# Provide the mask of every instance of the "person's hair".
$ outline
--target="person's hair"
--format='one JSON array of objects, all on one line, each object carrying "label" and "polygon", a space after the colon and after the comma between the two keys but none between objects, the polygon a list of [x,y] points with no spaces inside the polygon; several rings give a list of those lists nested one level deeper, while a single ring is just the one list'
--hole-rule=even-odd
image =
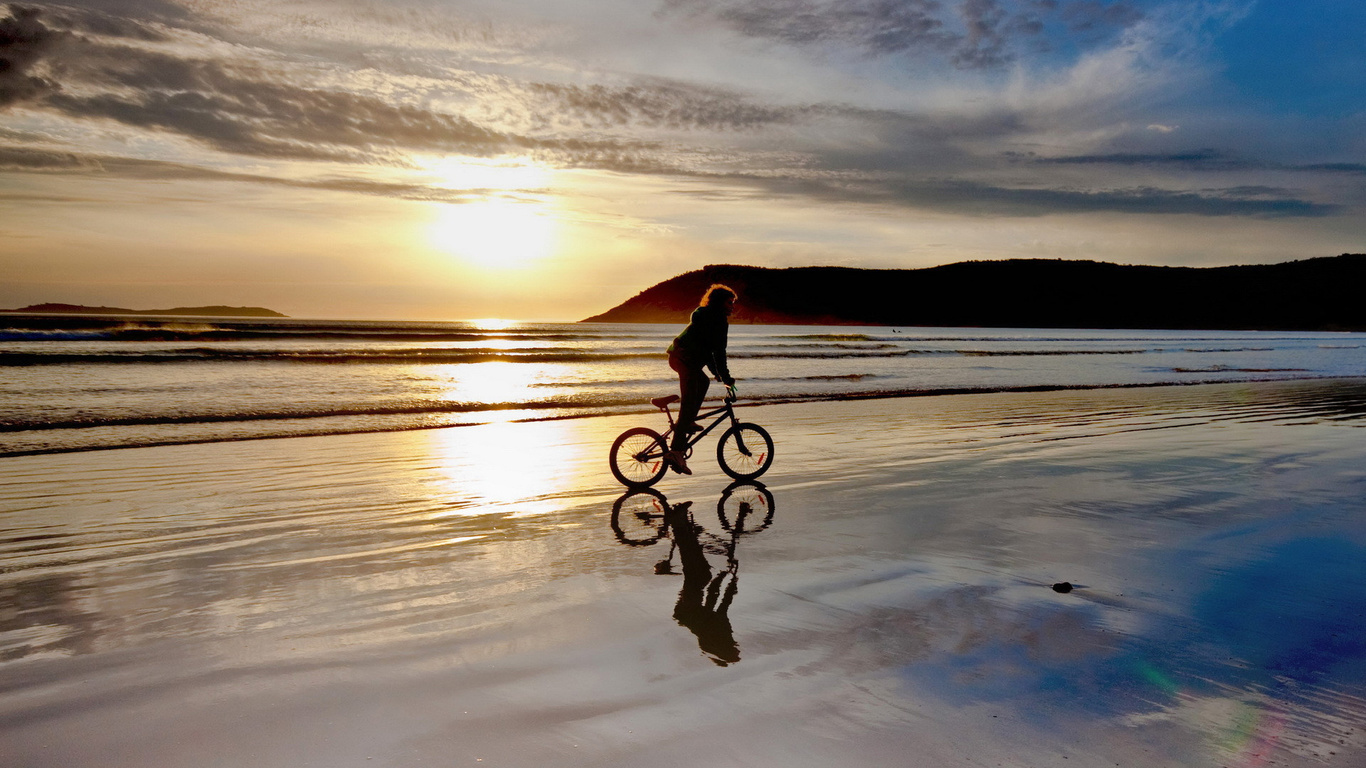
[{"label": "person's hair", "polygon": [[726,298],[733,302],[736,300],[737,296],[736,292],[728,286],[721,284],[713,284],[706,292],[701,302],[701,306],[709,306],[716,300]]}]

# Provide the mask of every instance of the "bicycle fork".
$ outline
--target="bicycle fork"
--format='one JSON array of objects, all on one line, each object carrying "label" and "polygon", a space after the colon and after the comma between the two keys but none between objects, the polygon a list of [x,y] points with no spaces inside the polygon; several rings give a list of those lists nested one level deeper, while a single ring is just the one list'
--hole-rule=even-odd
[{"label": "bicycle fork", "polygon": [[[752,457],[753,453],[746,445],[743,439],[743,430],[736,429],[735,434],[735,441],[738,448],[742,455],[746,457]],[[732,428],[738,427],[739,423],[732,409],[729,414],[731,419]]]}]

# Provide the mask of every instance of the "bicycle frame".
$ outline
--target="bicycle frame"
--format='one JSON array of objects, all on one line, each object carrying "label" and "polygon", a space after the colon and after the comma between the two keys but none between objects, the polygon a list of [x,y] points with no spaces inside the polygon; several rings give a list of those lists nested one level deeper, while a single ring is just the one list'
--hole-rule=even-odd
[{"label": "bicycle frame", "polygon": [[[698,414],[695,422],[699,423],[714,416],[716,417],[713,421],[702,429],[688,437],[686,444],[689,450],[708,434],[729,417],[730,424],[734,425],[739,423],[734,413],[732,405],[735,399],[728,397],[723,400],[723,405],[706,412]],[[670,424],[669,429],[664,432],[663,436],[667,445],[678,426],[667,404],[660,408],[665,412]]]}]

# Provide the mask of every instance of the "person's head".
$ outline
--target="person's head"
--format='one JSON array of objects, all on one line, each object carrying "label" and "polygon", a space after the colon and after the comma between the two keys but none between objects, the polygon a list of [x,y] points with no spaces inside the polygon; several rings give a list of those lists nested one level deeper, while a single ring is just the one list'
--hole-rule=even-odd
[{"label": "person's head", "polygon": [[727,286],[720,284],[712,284],[702,299],[701,306],[720,306],[728,315],[732,309],[737,297],[735,291]]}]

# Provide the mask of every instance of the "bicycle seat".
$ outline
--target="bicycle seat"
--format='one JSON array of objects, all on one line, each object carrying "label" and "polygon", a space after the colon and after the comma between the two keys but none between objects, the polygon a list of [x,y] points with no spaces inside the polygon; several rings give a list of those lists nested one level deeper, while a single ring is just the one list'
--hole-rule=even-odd
[{"label": "bicycle seat", "polygon": [[670,396],[651,399],[651,404],[658,408],[665,409],[668,405],[680,400],[680,395],[670,395]]}]

